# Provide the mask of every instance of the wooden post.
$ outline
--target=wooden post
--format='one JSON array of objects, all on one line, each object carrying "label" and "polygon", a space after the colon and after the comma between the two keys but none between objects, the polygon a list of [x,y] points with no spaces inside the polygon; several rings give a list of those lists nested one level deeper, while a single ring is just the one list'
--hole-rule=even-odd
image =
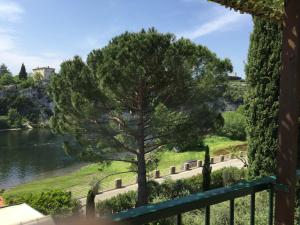
[{"label": "wooden post", "polygon": [[115,182],[115,189],[119,189],[122,188],[122,179],[116,179]]},{"label": "wooden post", "polygon": [[160,178],[160,170],[155,170],[154,178],[155,177],[156,178]]},{"label": "wooden post", "polygon": [[197,167],[202,167],[203,165],[203,161],[201,160],[197,160]]},{"label": "wooden post", "polygon": [[184,171],[186,171],[190,170],[190,164],[189,163],[185,163],[184,166]]},{"label": "wooden post", "polygon": [[224,155],[221,155],[220,158],[220,162],[224,162]]},{"label": "wooden post", "polygon": [[176,167],[175,166],[171,166],[170,169],[170,174],[175,174],[176,172]]},{"label": "wooden post", "polygon": [[281,190],[276,190],[275,213],[275,225],[290,225],[294,224],[295,196],[296,174],[297,163],[298,129],[299,104],[300,74],[300,47],[300,0],[285,0],[285,12],[283,24],[283,38],[282,67],[280,82],[279,136],[279,149],[277,153],[277,183],[288,186],[288,193]]}]

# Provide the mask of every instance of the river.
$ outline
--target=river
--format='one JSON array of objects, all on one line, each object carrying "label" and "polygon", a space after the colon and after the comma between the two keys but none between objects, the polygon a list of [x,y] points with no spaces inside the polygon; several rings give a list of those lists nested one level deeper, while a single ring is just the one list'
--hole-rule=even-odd
[{"label": "river", "polygon": [[65,138],[59,135],[55,135],[46,129],[34,129],[32,130],[6,131],[0,131],[0,189],[5,189],[30,181],[41,178],[62,175],[80,167],[83,164],[76,161],[64,153],[62,145]]}]

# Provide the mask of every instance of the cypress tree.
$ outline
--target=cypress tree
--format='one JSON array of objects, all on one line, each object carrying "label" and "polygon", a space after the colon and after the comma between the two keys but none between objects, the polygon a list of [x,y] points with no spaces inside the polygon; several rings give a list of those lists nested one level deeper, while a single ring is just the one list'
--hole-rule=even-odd
[{"label": "cypress tree", "polygon": [[27,79],[27,74],[26,69],[24,64],[23,62],[19,73],[19,79],[22,80],[22,79],[25,80]]},{"label": "cypress tree", "polygon": [[95,195],[93,190],[89,190],[88,195],[87,193],[86,209],[86,217],[89,218],[94,218],[95,216]]},{"label": "cypress tree", "polygon": [[210,186],[210,182],[211,178],[210,176],[211,172],[210,160],[209,147],[207,146],[205,146],[205,156],[203,168],[202,174],[203,178],[203,191],[205,191],[209,190]]},{"label": "cypress tree", "polygon": [[252,177],[274,174],[276,167],[275,159],[278,146],[278,120],[279,98],[279,83],[281,59],[282,39],[282,32],[279,24],[259,18],[254,18],[254,29],[251,38],[248,56],[248,62],[246,66],[246,71],[247,91],[245,100],[247,119],[247,129],[249,138],[248,147],[249,172]]}]

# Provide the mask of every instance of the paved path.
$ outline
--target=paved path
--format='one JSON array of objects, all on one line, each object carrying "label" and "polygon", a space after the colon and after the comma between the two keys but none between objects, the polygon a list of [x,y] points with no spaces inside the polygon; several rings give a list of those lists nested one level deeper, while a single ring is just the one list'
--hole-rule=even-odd
[{"label": "paved path", "polygon": [[[137,184],[133,184],[122,188],[120,189],[116,189],[104,192],[96,196],[95,201],[96,202],[103,200],[108,199],[117,195],[123,193],[133,190],[137,190]],[[188,171],[182,172],[172,175],[165,176],[154,180],[161,184],[166,178],[170,178],[173,180],[188,178],[198,174],[202,174],[202,167],[200,168],[192,168],[192,169]],[[241,168],[245,165],[239,160],[237,159],[233,159],[228,161],[215,163],[216,164],[212,164],[212,170],[214,171],[225,167],[229,167],[231,166]],[[81,204],[84,205],[86,204],[86,198],[81,198],[83,199],[80,199]]]}]

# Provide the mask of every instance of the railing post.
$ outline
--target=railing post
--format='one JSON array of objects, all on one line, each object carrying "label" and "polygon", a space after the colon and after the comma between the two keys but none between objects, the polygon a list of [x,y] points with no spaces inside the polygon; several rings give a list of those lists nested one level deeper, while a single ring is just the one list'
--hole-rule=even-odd
[{"label": "railing post", "polygon": [[179,214],[177,216],[177,225],[182,225],[182,216],[183,215]]},{"label": "railing post", "polygon": [[205,211],[205,225],[210,225],[210,206],[206,206]]},{"label": "railing post", "polygon": [[274,203],[273,197],[274,199],[274,191],[272,186],[269,191],[269,225],[273,225],[273,215],[274,217],[273,213]]},{"label": "railing post", "polygon": [[233,199],[231,200],[230,201],[230,223],[228,224],[233,225],[234,225],[234,199]]},{"label": "railing post", "polygon": [[275,215],[275,225],[290,225],[294,224],[295,198],[296,170],[298,142],[298,121],[299,111],[300,67],[300,36],[300,0],[284,0],[284,7],[283,36],[282,64],[282,68],[280,80],[280,91],[279,114],[279,149],[277,153],[277,183],[288,186],[288,193],[281,190],[276,190]]},{"label": "railing post", "polygon": [[254,225],[255,223],[255,193],[252,193],[250,197],[250,225]]}]

